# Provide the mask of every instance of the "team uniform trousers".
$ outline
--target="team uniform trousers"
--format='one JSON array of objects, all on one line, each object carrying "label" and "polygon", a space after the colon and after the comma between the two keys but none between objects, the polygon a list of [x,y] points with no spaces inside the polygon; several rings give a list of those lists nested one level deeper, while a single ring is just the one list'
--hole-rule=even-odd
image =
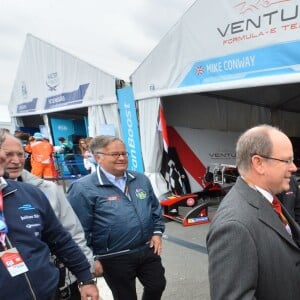
[{"label": "team uniform trousers", "polygon": [[114,300],[125,300],[123,299],[133,300],[137,300],[136,287],[136,277],[138,278],[144,287],[142,300],[160,300],[166,285],[166,280],[164,275],[165,271],[161,261],[161,257],[153,252],[153,248],[147,247],[129,254],[114,257],[105,259],[101,259],[104,271],[104,277],[113,294]]}]

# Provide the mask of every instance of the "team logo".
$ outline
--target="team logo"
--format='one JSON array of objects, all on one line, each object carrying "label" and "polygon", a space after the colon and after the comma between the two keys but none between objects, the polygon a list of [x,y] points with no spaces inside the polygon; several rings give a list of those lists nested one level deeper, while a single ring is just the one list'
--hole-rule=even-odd
[{"label": "team logo", "polygon": [[29,96],[28,95],[27,89],[25,81],[22,81],[21,84],[21,92],[24,99],[25,99]]},{"label": "team logo", "polygon": [[146,193],[143,189],[136,189],[136,192],[135,193],[137,198],[141,199],[141,200],[146,198],[147,194]]},{"label": "team logo", "polygon": [[24,210],[25,211],[30,210],[34,210],[35,208],[30,204],[24,204],[21,206],[17,208],[20,210]]},{"label": "team logo", "polygon": [[47,77],[46,84],[50,92],[51,91],[56,91],[57,86],[61,83],[60,82],[57,72],[52,72],[54,73],[49,73]]},{"label": "team logo", "polygon": [[245,0],[247,1],[243,0],[241,1],[234,6],[239,10],[240,14],[244,14],[248,12],[253,12],[262,8],[267,8],[275,4],[281,3],[284,2],[290,2],[290,0]]}]

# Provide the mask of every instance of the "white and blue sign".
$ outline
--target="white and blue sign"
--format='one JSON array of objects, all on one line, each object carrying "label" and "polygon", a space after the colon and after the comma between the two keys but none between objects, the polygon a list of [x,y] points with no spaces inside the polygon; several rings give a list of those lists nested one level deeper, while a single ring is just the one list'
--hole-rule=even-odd
[{"label": "white and blue sign", "polygon": [[121,123],[123,136],[123,140],[129,153],[128,162],[128,169],[130,170],[137,171],[143,173],[144,171],[140,143],[138,125],[137,120],[135,103],[133,94],[131,86],[125,88],[117,90],[118,103],[120,112]]},{"label": "white and blue sign", "polygon": [[65,92],[58,95],[53,96],[49,97],[46,98],[45,109],[48,109],[60,107],[70,105],[82,103],[84,97],[87,89],[89,85],[89,83],[85,84],[80,85],[78,89],[74,91],[70,92]]},{"label": "white and blue sign", "polygon": [[37,102],[38,98],[33,98],[31,101],[22,103],[17,105],[17,113],[28,112],[34,112],[36,109]]},{"label": "white and blue sign", "polygon": [[300,72],[300,58],[299,54],[300,44],[300,40],[297,41],[287,42],[247,51],[242,52],[221,57],[214,58],[207,60],[195,62],[179,86],[181,87],[226,81],[248,78],[284,74]]}]

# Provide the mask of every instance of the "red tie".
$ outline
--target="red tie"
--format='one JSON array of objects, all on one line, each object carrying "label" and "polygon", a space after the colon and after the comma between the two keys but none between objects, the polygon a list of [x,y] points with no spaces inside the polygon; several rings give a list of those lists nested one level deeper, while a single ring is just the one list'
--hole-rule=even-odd
[{"label": "red tie", "polygon": [[282,212],[282,208],[281,204],[279,200],[275,195],[273,198],[272,204],[273,208],[278,215],[283,225],[288,232],[290,234],[291,234],[291,230],[287,220],[285,216],[284,216]]},{"label": "red tie", "polygon": [[282,209],[281,204],[279,200],[275,195],[273,198],[272,205],[274,209],[278,215],[282,215]]}]

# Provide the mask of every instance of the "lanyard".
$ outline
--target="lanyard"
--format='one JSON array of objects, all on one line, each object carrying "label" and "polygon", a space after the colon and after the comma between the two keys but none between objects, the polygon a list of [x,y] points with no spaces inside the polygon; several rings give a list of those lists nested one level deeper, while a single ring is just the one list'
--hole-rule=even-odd
[{"label": "lanyard", "polygon": [[7,250],[6,241],[6,235],[8,231],[8,229],[5,221],[3,207],[3,198],[2,189],[0,192],[0,242],[4,250]]}]

